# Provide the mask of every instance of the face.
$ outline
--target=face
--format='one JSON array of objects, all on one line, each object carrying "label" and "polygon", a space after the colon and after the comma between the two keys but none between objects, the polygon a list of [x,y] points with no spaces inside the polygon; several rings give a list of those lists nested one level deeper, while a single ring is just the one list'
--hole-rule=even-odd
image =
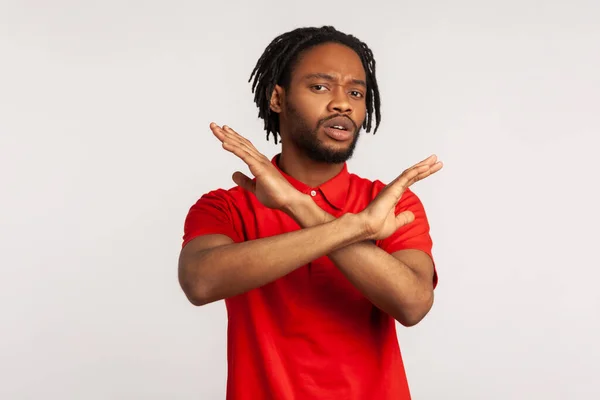
[{"label": "face", "polygon": [[280,131],[284,145],[292,145],[312,160],[325,163],[341,163],[350,159],[354,151],[366,113],[366,75],[359,56],[349,47],[335,43],[327,43],[308,49],[301,55],[293,69],[290,83],[288,89],[277,87],[279,98]]}]

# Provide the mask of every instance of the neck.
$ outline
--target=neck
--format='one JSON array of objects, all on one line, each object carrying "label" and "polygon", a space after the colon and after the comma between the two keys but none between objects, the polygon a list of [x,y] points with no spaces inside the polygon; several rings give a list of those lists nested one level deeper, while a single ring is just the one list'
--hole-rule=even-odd
[{"label": "neck", "polygon": [[282,141],[282,151],[278,161],[279,168],[287,174],[299,181],[311,187],[317,187],[328,181],[340,173],[344,167],[344,163],[338,164],[322,163],[312,160],[301,154],[295,149],[285,146]]}]

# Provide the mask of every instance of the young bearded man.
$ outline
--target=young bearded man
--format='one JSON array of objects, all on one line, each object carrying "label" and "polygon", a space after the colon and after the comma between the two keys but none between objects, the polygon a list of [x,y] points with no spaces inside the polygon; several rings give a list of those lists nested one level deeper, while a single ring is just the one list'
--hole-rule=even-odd
[{"label": "young bearded man", "polygon": [[260,118],[264,119],[267,137],[281,138],[281,153],[270,160],[256,150],[252,143],[229,127],[212,123],[209,127],[225,149],[247,163],[253,179],[239,172],[233,173],[234,188],[209,191],[192,206],[185,220],[183,243],[179,264],[179,282],[189,301],[197,306],[225,299],[228,315],[228,364],[227,399],[276,399],[395,400],[411,398],[396,334],[395,320],[408,327],[417,324],[432,307],[437,277],[431,252],[432,242],[424,207],[408,186],[442,169],[442,165],[434,155],[407,169],[390,184],[366,180],[348,172],[346,162],[352,155],[362,126],[369,133],[375,116],[375,132],[380,122],[380,102],[372,50],[356,38],[329,27],[297,29],[275,38],[260,58],[251,76]]}]

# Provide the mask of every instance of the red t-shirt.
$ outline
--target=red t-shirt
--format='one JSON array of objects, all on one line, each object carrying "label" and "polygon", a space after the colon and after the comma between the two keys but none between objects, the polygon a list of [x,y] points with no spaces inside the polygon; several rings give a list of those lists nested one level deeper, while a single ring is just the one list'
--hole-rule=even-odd
[{"label": "red t-shirt", "polygon": [[[343,400],[398,400],[411,399],[397,338],[394,318],[379,310],[348,281],[328,257],[324,256],[266,285],[225,300],[228,316],[228,363],[227,400],[291,399],[296,400],[324,399]],[[183,246],[199,235],[212,234],[228,235],[234,242],[243,242],[301,229],[291,218],[282,212],[264,207],[254,195],[238,187],[227,190],[219,189],[203,195],[191,208],[185,220]],[[346,164],[341,173],[319,187],[311,188],[279,170],[296,189],[311,196],[320,207],[337,217],[347,212],[357,213],[364,209],[386,185],[379,181],[372,182],[349,173]],[[431,256],[432,245],[427,218],[421,202],[413,192],[406,189],[395,212],[410,210],[415,214],[415,221],[401,228],[387,239],[375,243],[389,253],[404,249],[418,249]],[[278,155],[272,161],[277,168]],[[437,273],[432,284],[437,285]]]}]

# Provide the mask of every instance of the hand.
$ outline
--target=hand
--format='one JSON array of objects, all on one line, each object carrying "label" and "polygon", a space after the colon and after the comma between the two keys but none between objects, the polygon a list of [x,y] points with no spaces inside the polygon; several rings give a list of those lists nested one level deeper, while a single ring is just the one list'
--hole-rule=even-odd
[{"label": "hand", "polygon": [[254,181],[239,171],[235,172],[232,177],[233,181],[239,186],[253,193],[262,204],[269,208],[282,210],[284,211],[289,208],[304,195],[293,187],[279,172],[269,159],[259,152],[252,144],[252,143],[227,126],[219,127],[216,123],[211,123],[210,128],[215,136],[222,142],[222,147],[226,150],[234,154],[247,164],[252,174],[256,179]]},{"label": "hand", "polygon": [[375,240],[381,240],[388,237],[401,227],[414,221],[414,214],[409,211],[402,212],[396,216],[395,211],[396,206],[405,190],[414,183],[423,179],[439,171],[444,165],[433,155],[406,170],[392,182],[386,186],[370,204],[370,205],[357,215],[362,218],[368,239]]}]

